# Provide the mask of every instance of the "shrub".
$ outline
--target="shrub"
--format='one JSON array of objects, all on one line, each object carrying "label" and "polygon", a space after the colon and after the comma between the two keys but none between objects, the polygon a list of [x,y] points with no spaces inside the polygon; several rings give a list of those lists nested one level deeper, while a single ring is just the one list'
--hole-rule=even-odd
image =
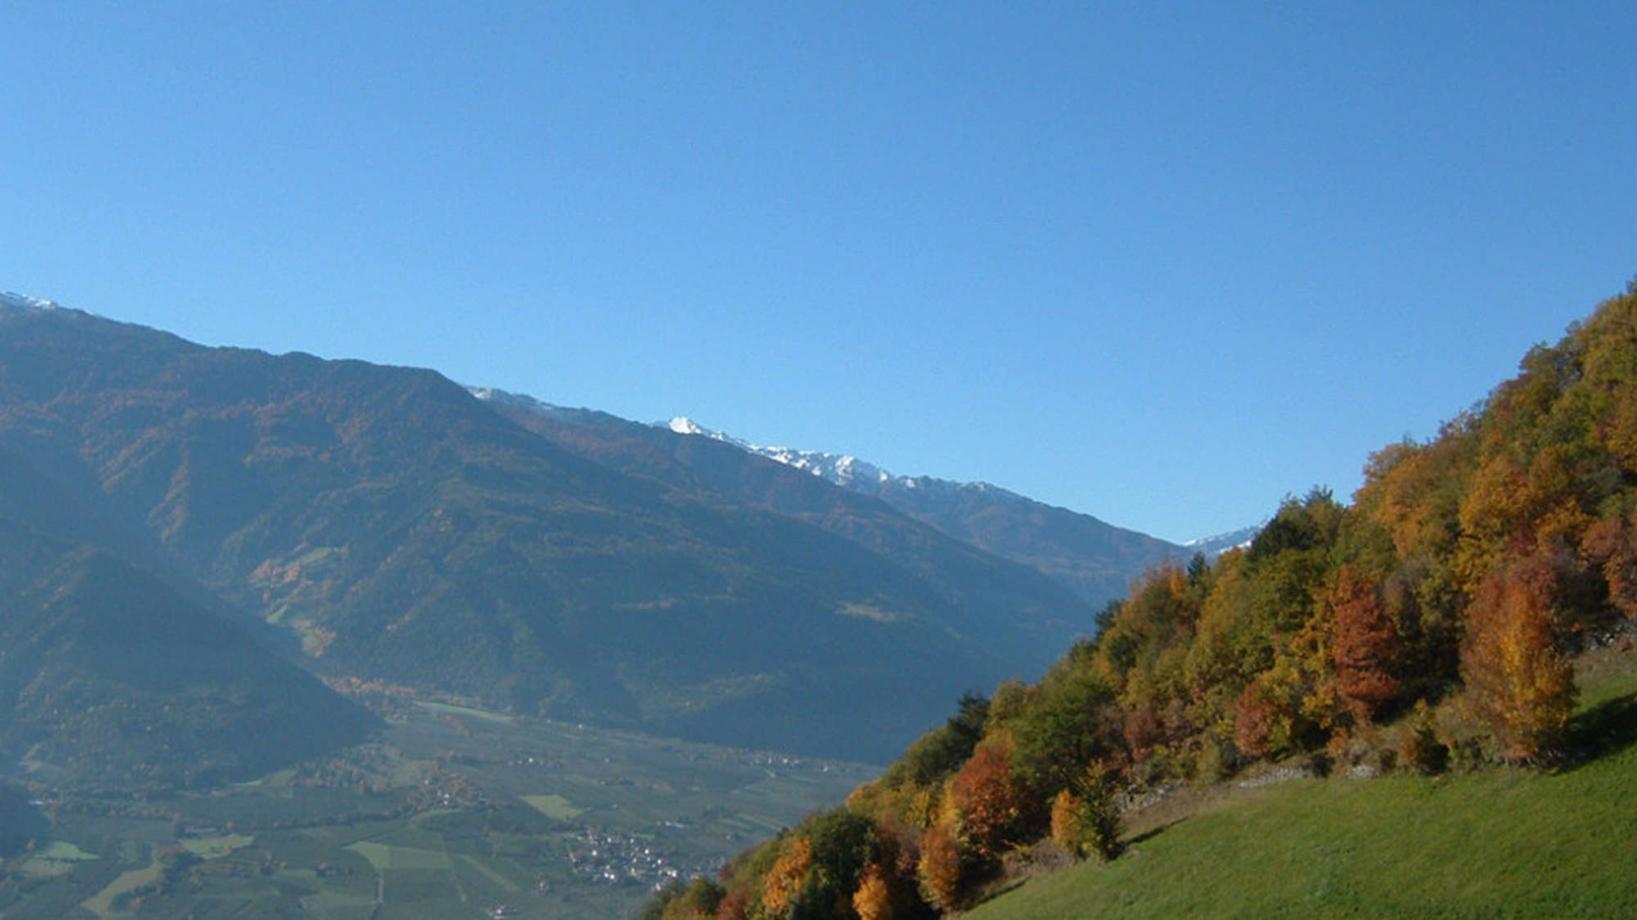
[{"label": "shrub", "polygon": [[1111,772],[1101,764],[1095,764],[1087,770],[1074,790],[1064,789],[1054,798],[1051,811],[1051,834],[1054,842],[1078,858],[1096,855],[1103,859],[1113,858],[1119,851],[1120,819]]},{"label": "shrub", "polygon": [[1400,735],[1396,749],[1399,763],[1405,768],[1429,775],[1443,772],[1448,766],[1451,751],[1438,739],[1433,723],[1430,710],[1425,701],[1419,701]]}]

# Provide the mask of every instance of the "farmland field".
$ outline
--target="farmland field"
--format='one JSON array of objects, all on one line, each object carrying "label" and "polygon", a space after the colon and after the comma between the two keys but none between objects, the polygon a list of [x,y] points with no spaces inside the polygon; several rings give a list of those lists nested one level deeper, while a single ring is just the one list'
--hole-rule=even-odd
[{"label": "farmland field", "polygon": [[429,918],[487,917],[503,906],[514,917],[565,918],[627,917],[663,879],[706,872],[746,846],[841,798],[875,771],[871,767],[695,744],[433,703],[400,707],[379,739],[329,759],[226,788],[187,793],[34,790],[53,817],[51,839],[0,867],[0,918],[232,917]]}]

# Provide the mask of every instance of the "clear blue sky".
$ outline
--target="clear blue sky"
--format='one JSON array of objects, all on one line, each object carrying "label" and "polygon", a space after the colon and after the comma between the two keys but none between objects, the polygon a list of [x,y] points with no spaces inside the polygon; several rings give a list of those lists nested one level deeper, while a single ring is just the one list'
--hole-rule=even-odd
[{"label": "clear blue sky", "polygon": [[1285,495],[1324,482],[1349,495],[1368,451],[1406,434],[1423,437],[1515,369],[1517,359],[1637,275],[1637,6],[1631,3],[943,4],[62,3],[29,0],[0,4],[0,285],[204,341],[436,367],[452,377],[650,421],[679,413],[757,441],[854,452],[896,471],[985,480],[1175,540],[1258,521]]}]

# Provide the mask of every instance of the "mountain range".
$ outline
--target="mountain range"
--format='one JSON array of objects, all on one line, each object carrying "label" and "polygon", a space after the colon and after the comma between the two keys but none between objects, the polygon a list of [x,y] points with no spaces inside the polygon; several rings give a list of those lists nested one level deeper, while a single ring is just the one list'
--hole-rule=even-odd
[{"label": "mountain range", "polygon": [[660,424],[671,432],[719,441],[806,472],[854,492],[879,498],[897,511],[954,538],[995,555],[1041,571],[1096,607],[1124,596],[1132,578],[1161,562],[1188,558],[1196,548],[1172,543],[1103,522],[1090,515],[1047,504],[985,482],[960,482],[928,476],[898,476],[851,455],[759,445],[705,428],[683,415]]},{"label": "mountain range", "polygon": [[[147,777],[242,775],[367,733],[369,718],[309,675],[375,679],[516,711],[736,744],[880,760],[935,719],[952,694],[1040,673],[1070,640],[1092,631],[1094,609],[1150,564],[1185,550],[989,486],[883,477],[866,491],[730,443],[485,390],[476,396],[433,371],[196,345],[172,335],[13,295],[0,299],[0,456],[12,471],[0,534],[12,551],[0,572],[17,603],[0,622],[0,707],[9,715],[0,750],[54,770],[116,762]],[[172,712],[171,749],[144,749],[112,702],[121,698],[146,714]],[[247,737],[279,740],[274,758],[243,754]],[[137,752],[114,758],[101,742]]]}]

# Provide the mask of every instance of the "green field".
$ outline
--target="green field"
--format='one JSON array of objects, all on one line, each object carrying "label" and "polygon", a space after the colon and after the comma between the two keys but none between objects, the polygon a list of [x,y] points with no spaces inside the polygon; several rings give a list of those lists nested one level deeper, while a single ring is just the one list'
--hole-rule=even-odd
[{"label": "green field", "polygon": [[179,842],[182,847],[195,855],[207,860],[222,858],[253,843],[253,837],[235,834],[210,837],[185,839]]},{"label": "green field", "polygon": [[[50,842],[24,859],[0,866],[0,918],[62,918],[302,916],[343,920],[484,917],[503,905],[517,918],[625,918],[633,914],[668,867],[684,875],[707,872],[748,845],[841,798],[876,771],[860,765],[794,759],[433,704],[405,708],[378,740],[326,761],[225,788],[193,794],[62,793]],[[198,858],[180,873],[161,873],[160,855],[181,850]]]},{"label": "green field", "polygon": [[1396,776],[1370,780],[1306,780],[1234,793],[1132,842],[1127,853],[1107,865],[1086,865],[1039,877],[969,913],[971,920],[1045,920],[1093,917],[1637,917],[1637,679],[1630,674],[1588,674],[1576,731],[1592,759],[1545,774],[1504,768],[1435,778]]},{"label": "green field", "polygon": [[529,805],[548,817],[561,821],[570,821],[583,814],[585,810],[575,807],[571,801],[561,795],[550,794],[546,795],[527,795],[521,797]]},{"label": "green field", "polygon": [[157,881],[162,873],[157,859],[151,859],[147,866],[123,872],[97,893],[83,903],[84,909],[104,920],[118,915],[113,906],[115,899],[140,887]]}]

